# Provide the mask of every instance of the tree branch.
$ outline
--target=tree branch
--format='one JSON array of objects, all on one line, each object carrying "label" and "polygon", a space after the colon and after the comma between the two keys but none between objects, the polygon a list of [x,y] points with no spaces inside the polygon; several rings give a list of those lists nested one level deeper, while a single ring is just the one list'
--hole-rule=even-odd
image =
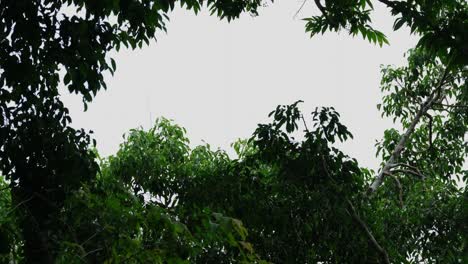
[{"label": "tree branch", "polygon": [[408,168],[411,170],[399,170],[402,172],[410,172],[410,173],[419,177],[422,179],[424,179],[426,178],[424,174],[416,167],[408,164],[402,163],[396,163],[391,167],[394,168],[399,166]]},{"label": "tree branch", "polygon": [[349,207],[350,207],[351,212],[348,211],[353,218],[360,226],[363,229],[367,236],[370,240],[379,253],[380,254],[381,254],[385,264],[390,264],[390,262],[388,254],[384,248],[380,246],[380,245],[377,241],[373,235],[371,231],[366,224],[359,216],[356,211],[353,205],[349,200],[350,199],[346,199]]},{"label": "tree branch", "polygon": [[426,111],[425,116],[428,117],[429,121],[429,150],[432,150],[433,146],[432,136],[433,132],[433,118],[430,114],[429,115]]},{"label": "tree branch", "polygon": [[453,105],[447,104],[438,103],[434,103],[434,105],[445,107],[456,108],[464,108],[468,109],[468,105],[461,105],[457,104]]},{"label": "tree branch", "polygon": [[[400,169],[395,170],[389,171],[390,174],[400,173],[409,174],[416,176],[421,179],[424,179],[425,177],[425,176],[417,172],[410,170]],[[386,173],[387,175],[389,174],[387,173]]]},{"label": "tree branch", "polygon": [[103,248],[99,248],[92,250],[88,252],[82,257],[83,259],[87,257],[89,255],[96,252],[103,250]]},{"label": "tree branch", "polygon": [[385,0],[377,0],[380,2],[390,7],[393,7],[394,6],[394,2],[393,1]]},{"label": "tree branch", "polygon": [[13,207],[7,214],[7,215],[15,211],[17,208],[33,199],[34,197],[34,195],[32,196],[27,199],[20,202]]},{"label": "tree branch", "polygon": [[301,115],[301,118],[303,122],[305,129],[307,133],[311,133],[310,132],[307,125],[303,115]]},{"label": "tree branch", "polygon": [[[345,197],[344,198],[344,199],[347,204],[350,210],[346,209],[346,210],[359,225],[363,230],[376,249],[381,255],[383,259],[385,264],[390,264],[390,262],[388,254],[385,249],[381,246],[375,238],[370,229],[365,222],[361,219],[356,210],[353,204],[349,198]],[[325,160],[323,156],[322,157],[322,161],[325,173],[328,178],[335,184],[336,184],[336,182],[333,178],[328,170],[328,167]]]},{"label": "tree branch", "polygon": [[314,0],[315,3],[319,9],[322,13],[322,14],[326,15],[326,11],[325,7],[321,4],[320,0]]},{"label": "tree branch", "polygon": [[80,244],[80,246],[83,246],[84,245],[89,241],[95,237],[100,233],[105,230],[104,229],[104,228],[100,230],[99,230],[92,235],[90,237]]},{"label": "tree branch", "polygon": [[293,17],[294,20],[298,15],[305,5],[307,1],[308,0],[304,0],[299,8],[296,12],[294,16]]}]

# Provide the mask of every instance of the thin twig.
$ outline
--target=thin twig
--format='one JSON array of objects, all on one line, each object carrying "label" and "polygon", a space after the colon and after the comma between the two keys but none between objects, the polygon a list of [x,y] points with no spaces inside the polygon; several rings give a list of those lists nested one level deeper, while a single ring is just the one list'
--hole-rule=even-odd
[{"label": "thin twig", "polygon": [[307,133],[311,133],[310,132],[308,128],[305,120],[303,115],[301,115],[301,118],[303,122],[305,129]]},{"label": "thin twig", "polygon": [[92,239],[96,236],[103,231],[105,230],[103,229],[100,230],[96,232],[83,242],[79,245],[82,246]]},{"label": "thin twig", "polygon": [[33,199],[34,195],[32,196],[27,199],[22,201],[14,206],[7,214],[7,215],[13,212],[14,211],[20,206],[28,202]]},{"label": "thin twig", "polygon": [[432,150],[433,146],[432,136],[433,132],[433,118],[430,114],[426,113],[425,116],[428,117],[429,121],[429,150]]},{"label": "thin twig", "polygon": [[84,258],[91,254],[96,252],[99,251],[103,250],[103,248],[99,248],[95,249],[86,253],[82,258]]},{"label": "thin twig", "polygon": [[293,17],[294,20],[300,12],[302,10],[305,5],[307,1],[308,0],[304,0],[299,8],[296,12],[294,16]]}]

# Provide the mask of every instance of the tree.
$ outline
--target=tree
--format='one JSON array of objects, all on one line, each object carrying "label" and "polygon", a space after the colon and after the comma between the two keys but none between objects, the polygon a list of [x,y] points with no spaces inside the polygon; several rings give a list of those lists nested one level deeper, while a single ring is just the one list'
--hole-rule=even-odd
[{"label": "tree", "polygon": [[[411,234],[407,241],[400,241],[399,247],[407,248],[406,256],[411,256],[412,261],[442,262],[451,263],[466,262],[466,221],[468,217],[466,207],[468,171],[466,169],[466,162],[468,155],[468,143],[466,139],[468,128],[467,86],[466,81],[467,73],[466,68],[452,68],[451,62],[447,65],[424,50],[417,49],[409,52],[408,65],[401,67],[383,67],[382,89],[384,95],[382,104],[378,105],[383,114],[399,121],[405,131],[401,133],[394,129],[385,130],[384,139],[377,144],[377,154],[381,154],[383,168],[369,187],[368,192],[377,192],[377,188],[385,181],[390,186],[379,191],[375,200],[381,203],[393,195],[400,205],[400,209],[393,210],[386,206],[378,221],[393,226],[392,221],[398,224],[402,231],[395,233],[399,236]],[[450,246],[446,245],[449,240]]]},{"label": "tree", "polygon": [[[468,87],[466,83],[467,73],[466,69],[450,70],[450,65],[445,66],[438,60],[420,50],[412,50],[409,55],[409,66],[397,68],[387,67],[383,68],[382,91],[386,93],[383,100],[382,115],[392,116],[395,120],[399,119],[406,131],[401,136],[393,131],[386,131],[386,146],[381,147],[383,159],[387,161],[379,174],[369,188],[370,193],[376,191],[386,175],[392,175],[392,171],[418,177],[425,177],[418,168],[426,168],[424,173],[443,177],[448,181],[463,177],[463,164],[468,144],[465,138],[468,131]],[[421,126],[417,127],[425,117],[426,121]],[[433,161],[437,157],[437,167],[435,167]],[[394,145],[389,150],[390,144]]]},{"label": "tree", "polygon": [[[189,226],[176,211],[161,206],[157,203],[144,198],[141,194],[135,195],[118,175],[111,174],[111,168],[106,160],[102,162],[102,174],[90,184],[86,185],[67,200],[64,207],[64,213],[61,219],[69,228],[60,239],[57,259],[59,263],[199,263],[263,263],[257,256],[247,241],[247,231],[240,221],[220,214],[212,213],[208,210],[200,210],[188,212],[192,222]],[[149,159],[146,152],[138,157]]]}]

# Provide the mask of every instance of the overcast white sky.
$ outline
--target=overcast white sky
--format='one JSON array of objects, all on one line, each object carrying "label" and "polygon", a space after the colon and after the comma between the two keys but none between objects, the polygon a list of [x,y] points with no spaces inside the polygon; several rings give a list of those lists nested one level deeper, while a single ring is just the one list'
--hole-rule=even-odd
[{"label": "overcast white sky", "polygon": [[376,169],[379,161],[375,156],[375,140],[381,138],[384,130],[393,124],[387,120],[382,120],[376,107],[381,95],[379,87],[381,64],[404,64],[403,53],[417,42],[406,28],[392,33],[393,20],[386,9],[377,4],[374,16],[375,26],[386,33],[391,45],[380,48],[358,37],[352,38],[344,32],[339,34],[330,32],[312,39],[305,33],[304,24],[300,19],[316,12],[312,3],[307,3],[297,19],[292,18],[303,1],[277,1],[266,8],[262,8],[258,17],[243,16],[238,20],[228,23],[209,16],[207,11],[196,16],[191,12],[179,8],[169,15],[172,20],[168,24],[168,33],[159,33],[158,42],[139,50],[122,50],[113,56],[118,64],[116,74],[107,78],[108,90],[99,93],[84,113],[81,98],[75,95],[64,95],[64,101],[70,109],[74,127],[83,128],[94,131],[100,153],[104,156],[114,154],[122,140],[122,135],[130,129],[140,126],[148,128],[153,118],[163,116],[171,119],[188,130],[188,135],[193,145],[201,144],[203,140],[215,147],[227,150],[235,139],[249,137],[258,124],[267,120],[267,114],[279,104],[288,104],[300,99],[304,101],[303,108],[307,114],[317,106],[334,106],[341,114],[343,122],[356,137],[342,147],[345,152],[354,157],[364,166]]}]

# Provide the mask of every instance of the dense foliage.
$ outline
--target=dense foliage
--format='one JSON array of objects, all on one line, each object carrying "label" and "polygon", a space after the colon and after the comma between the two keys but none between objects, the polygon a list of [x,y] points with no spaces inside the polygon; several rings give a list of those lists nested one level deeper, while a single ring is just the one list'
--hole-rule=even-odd
[{"label": "dense foliage", "polygon": [[[399,162],[413,164],[394,172],[395,181],[389,181],[375,197],[366,196],[366,187],[373,174],[335,147],[333,143],[353,137],[339,121],[339,115],[331,108],[316,109],[310,116],[301,115],[297,102],[288,106],[280,106],[270,114],[273,122],[258,126],[251,139],[239,141],[233,144],[238,157],[232,160],[224,151],[211,149],[207,144],[190,149],[184,129],[163,118],[158,120],[150,131],[139,129],[131,130],[115,156],[100,160],[101,172],[96,178],[73,193],[65,202],[59,221],[63,222],[68,229],[60,237],[56,254],[58,262],[137,263],[141,262],[162,263],[259,263],[265,261],[275,263],[381,263],[386,257],[396,263],[427,261],[431,263],[464,263],[463,255],[466,248],[466,189],[460,189],[449,179],[437,176],[433,168],[412,163],[405,154]],[[12,233],[3,233],[13,248],[6,256],[20,258],[20,247],[22,240],[14,220],[2,216],[2,224]],[[383,139],[382,148],[391,148],[391,139]],[[451,166],[438,169],[449,174],[453,172]],[[466,156],[466,151],[453,151],[454,156]],[[457,163],[458,158],[447,156],[445,161]],[[0,201],[6,206],[12,201],[6,196]],[[377,241],[384,251],[378,249],[371,239]],[[462,171],[461,165],[454,165],[457,171]]]},{"label": "dense foliage", "polygon": [[385,5],[395,18],[395,31],[405,25],[421,37],[418,46],[408,54],[408,65],[400,67],[387,66],[382,69],[382,114],[393,118],[402,125],[403,131],[389,129],[377,146],[377,154],[382,156],[382,168],[376,172],[361,167],[334,146],[334,142],[349,139],[352,135],[338,120],[339,115],[331,108],[316,109],[311,116],[300,114],[298,103],[279,107],[271,113],[271,124],[260,125],[251,139],[233,144],[239,158],[232,159],[222,151],[213,151],[207,145],[190,149],[183,129],[162,118],[150,131],[132,130],[115,156],[101,160],[93,149],[94,142],[86,131],[70,127],[71,118],[59,95],[58,86],[63,83],[71,93],[82,95],[85,109],[99,90],[107,88],[102,74],[115,72],[116,64],[107,54],[124,46],[135,49],[149,43],[159,29],[163,31],[176,4],[198,13],[203,6],[222,19],[233,20],[246,11],[256,15],[264,0],[125,0],[103,1],[73,0],[0,0],[0,172],[4,177],[0,178],[0,261],[27,263],[85,262],[108,263],[148,262],[165,263],[255,263],[266,261],[277,263],[402,263],[407,262],[462,263],[467,261],[466,171],[468,115],[467,63],[468,53],[468,3],[463,0],[437,0],[379,1],[357,0],[314,1],[321,15],[305,18],[306,31],[313,35],[327,31],[346,30],[378,44],[388,43],[383,33],[373,28],[370,14],[375,2]]},{"label": "dense foliage", "polygon": [[468,63],[468,49],[466,44],[468,40],[468,34],[466,29],[468,25],[468,3],[463,0],[410,0],[404,1],[382,0],[314,0],[322,15],[306,18],[306,30],[313,35],[330,30],[334,31],[345,30],[354,35],[361,34],[363,38],[367,39],[371,42],[381,44],[388,42],[384,34],[372,27],[371,12],[374,8],[374,3],[378,2],[385,5],[395,17],[393,28],[397,30],[404,26],[410,27],[411,32],[421,36],[418,45],[447,62],[449,57],[455,58],[453,64],[464,66]]},{"label": "dense foliage", "polygon": [[[154,37],[156,30],[164,30],[168,12],[174,8],[175,1],[142,1],[124,0],[120,1],[44,0],[0,0],[0,169],[10,182],[13,204],[21,204],[24,209],[18,220],[25,242],[23,247],[28,263],[51,263],[56,256],[53,249],[58,247],[56,239],[67,229],[62,223],[57,222],[63,203],[73,190],[80,188],[81,184],[93,178],[98,170],[94,154],[88,150],[91,140],[87,132],[70,127],[71,117],[60,99],[58,88],[60,83],[65,84],[70,92],[82,95],[85,108],[99,90],[106,87],[103,76],[106,71],[113,73],[116,66],[114,61],[107,56],[108,52],[121,46],[140,47]],[[221,18],[233,19],[243,11],[255,12],[258,1],[210,1],[206,5]],[[186,8],[196,12],[201,8],[202,1],[181,1]]]}]

